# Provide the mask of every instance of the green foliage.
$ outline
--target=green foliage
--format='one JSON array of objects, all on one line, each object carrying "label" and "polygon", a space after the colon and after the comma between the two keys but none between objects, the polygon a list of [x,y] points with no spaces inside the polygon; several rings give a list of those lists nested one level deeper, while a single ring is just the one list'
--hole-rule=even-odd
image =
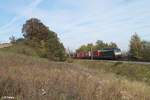
[{"label": "green foliage", "polygon": [[105,48],[117,48],[118,47],[116,43],[113,42],[109,43],[104,43],[103,41],[99,40],[96,42],[96,47],[95,45],[96,49],[97,50]]},{"label": "green foliage", "polygon": [[82,51],[86,52],[87,51],[92,51],[90,50],[95,48],[93,44],[91,43],[90,43],[86,45],[82,45],[79,49],[76,50],[78,51]]},{"label": "green foliage", "polygon": [[6,52],[10,53],[9,52],[16,54],[17,52],[17,54],[21,54],[29,56],[39,57],[39,56],[35,48],[32,47],[24,44],[25,43],[18,43],[16,44],[16,43],[11,46],[7,48],[1,48],[0,51]]},{"label": "green foliage", "polygon": [[130,44],[130,51],[131,57],[139,60],[142,59],[142,43],[140,38],[136,33],[131,37]]},{"label": "green foliage", "polygon": [[27,20],[25,24],[23,25],[22,32],[24,33],[23,36],[24,36],[26,40],[31,41],[32,40],[36,42],[40,42],[41,40],[45,40],[49,39],[47,38],[49,31],[48,27],[45,26],[40,20],[35,18],[30,18],[32,19]]},{"label": "green foliage", "polygon": [[150,42],[148,41],[142,41],[139,36],[135,33],[131,38],[130,45],[130,50],[131,58],[135,60],[150,61]]},{"label": "green foliage", "polygon": [[76,50],[79,51],[86,51],[84,52],[88,51],[95,50],[100,50],[104,48],[117,48],[118,47],[116,43],[113,42],[109,43],[104,43],[103,41],[99,40],[98,40],[94,46],[92,43],[86,44],[88,45],[83,45],[78,49]]},{"label": "green foliage", "polygon": [[13,36],[9,38],[9,39],[12,44],[16,43],[16,38]]},{"label": "green foliage", "polygon": [[59,38],[58,40],[57,34],[51,31],[50,31],[48,35],[48,40],[45,45],[46,45],[46,50],[47,48],[48,55],[47,55],[49,59],[59,61],[64,61],[66,58],[65,49],[62,43],[60,43]]},{"label": "green foliage", "polygon": [[112,41],[109,45],[109,48],[118,48],[117,44],[113,42]]},{"label": "green foliage", "polygon": [[142,54],[143,60],[148,61],[150,61],[150,42],[146,41],[143,41],[142,44]]},{"label": "green foliage", "polygon": [[109,72],[116,74],[118,76],[122,76],[135,81],[142,81],[147,83],[150,84],[150,67],[149,67],[150,65],[144,64],[135,64],[123,62],[115,62],[99,61],[87,61],[81,60],[83,61],[79,60],[81,61],[77,60],[79,61],[75,61],[73,62],[77,62],[81,64],[85,67],[87,67],[91,69],[95,69],[95,70],[100,72],[111,73]]},{"label": "green foliage", "polygon": [[49,29],[48,27],[43,24],[40,20],[35,18],[30,18],[32,19],[25,21],[27,22],[23,25],[22,32],[24,33],[23,35],[28,45],[29,45],[37,49],[38,51],[39,56],[42,57],[48,57],[50,60],[63,61],[66,59],[65,49],[62,43],[60,43],[59,38],[58,38],[56,33],[50,30]]},{"label": "green foliage", "polygon": [[16,38],[16,43],[24,43],[25,41],[25,39],[23,38],[18,38],[17,40]]},{"label": "green foliage", "polygon": [[107,48],[108,46],[108,44],[103,42],[104,41],[98,40],[96,43],[96,47],[97,51],[99,49]]}]

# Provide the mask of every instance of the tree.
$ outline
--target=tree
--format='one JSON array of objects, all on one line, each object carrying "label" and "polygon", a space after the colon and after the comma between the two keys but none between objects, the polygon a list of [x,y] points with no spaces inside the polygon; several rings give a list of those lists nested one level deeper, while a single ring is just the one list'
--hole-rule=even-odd
[{"label": "tree", "polygon": [[48,36],[47,47],[48,45],[47,49],[48,47],[47,51],[48,49],[48,58],[53,59],[51,60],[56,60],[63,61],[67,58],[66,57],[65,49],[62,43],[60,43],[59,38],[58,39],[57,34],[53,33],[55,32],[50,31]]},{"label": "tree", "polygon": [[27,41],[29,45],[36,48],[37,50],[38,48],[38,52],[41,57],[47,57],[52,60],[64,60],[65,56],[65,51],[64,47],[62,43],[60,43],[59,38],[58,38],[56,33],[50,30],[49,29],[48,27],[43,24],[40,20],[35,18],[30,18],[32,19],[27,20],[25,24],[24,24],[22,29],[23,35],[25,39],[25,41]]},{"label": "tree", "polygon": [[83,45],[75,51],[79,52],[82,51],[86,52],[87,50],[87,46],[85,45]]},{"label": "tree", "polygon": [[16,38],[13,36],[9,38],[9,39],[12,44],[16,43]]},{"label": "tree", "polygon": [[22,30],[24,38],[30,43],[30,45],[36,46],[40,44],[39,43],[42,41],[40,40],[47,41],[48,39],[48,35],[49,31],[48,27],[45,26],[40,20],[35,18],[30,18],[32,19],[27,20],[25,24],[23,26]]},{"label": "tree", "polygon": [[105,48],[118,48],[117,44],[113,42],[109,43],[106,43],[101,40],[98,40],[95,44],[94,46],[92,43],[86,44],[88,45],[83,45],[78,49],[76,50],[77,52],[82,51],[87,52],[88,51],[92,51],[90,50],[94,51],[97,50],[101,50]]},{"label": "tree", "polygon": [[96,47],[95,45],[96,49],[97,50],[105,48],[118,48],[117,44],[113,42],[109,43],[104,43],[103,41],[99,40],[96,42]]},{"label": "tree", "polygon": [[23,43],[25,41],[24,38],[18,38],[17,40],[16,38],[16,43]]},{"label": "tree", "polygon": [[108,45],[101,40],[99,40],[96,42],[96,46],[95,46],[97,50],[100,49],[106,48]]},{"label": "tree", "polygon": [[95,50],[95,47],[92,43],[88,43],[90,44],[87,44],[87,51]]},{"label": "tree", "polygon": [[79,49],[75,50],[78,52],[82,51],[87,52],[93,50],[95,50],[95,46],[91,43],[90,43],[86,45],[82,45]]},{"label": "tree", "polygon": [[148,41],[142,41],[142,54],[143,60],[150,61],[150,42]]},{"label": "tree", "polygon": [[109,48],[118,48],[117,44],[113,42],[112,41],[109,45]]},{"label": "tree", "polygon": [[141,59],[142,55],[142,43],[140,38],[136,33],[131,37],[130,44],[130,51],[129,51],[131,55],[131,57],[138,59]]}]

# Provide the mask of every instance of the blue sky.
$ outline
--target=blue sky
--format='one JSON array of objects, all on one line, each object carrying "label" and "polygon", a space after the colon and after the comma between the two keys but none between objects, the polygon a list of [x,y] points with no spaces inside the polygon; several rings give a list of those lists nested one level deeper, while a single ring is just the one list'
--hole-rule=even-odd
[{"label": "blue sky", "polygon": [[75,49],[79,47],[80,45],[88,43],[93,43],[97,40],[102,40],[106,42],[110,42],[112,41],[117,43],[122,50],[128,50],[129,41],[131,36],[136,32],[141,36],[141,38],[146,40],[150,40],[150,0],[1,0],[0,3],[0,42],[9,42],[9,37],[13,35],[17,37],[22,37],[21,29],[26,20],[32,17],[39,18],[45,25],[49,26],[49,28],[57,33],[60,39],[64,44],[66,48]]}]

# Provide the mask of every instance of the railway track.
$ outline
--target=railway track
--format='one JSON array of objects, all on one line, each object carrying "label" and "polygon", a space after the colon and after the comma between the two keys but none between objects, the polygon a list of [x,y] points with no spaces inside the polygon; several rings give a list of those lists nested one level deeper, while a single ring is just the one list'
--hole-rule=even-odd
[{"label": "railway track", "polygon": [[99,61],[110,62],[115,63],[119,62],[124,63],[135,64],[139,64],[144,65],[142,64],[146,65],[150,65],[150,62],[146,62],[138,61],[134,61],[122,60],[87,60],[90,61]]},{"label": "railway track", "polygon": [[[150,65],[150,62],[146,62],[138,61],[125,61],[119,60],[121,61],[117,60],[119,61],[111,60],[107,60],[108,62],[120,62],[133,64],[143,64]],[[105,60],[105,61],[106,61],[106,60]]]}]

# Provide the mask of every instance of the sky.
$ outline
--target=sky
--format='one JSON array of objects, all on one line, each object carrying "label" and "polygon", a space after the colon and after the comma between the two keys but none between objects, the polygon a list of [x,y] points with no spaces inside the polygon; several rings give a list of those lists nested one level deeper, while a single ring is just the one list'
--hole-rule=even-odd
[{"label": "sky", "polygon": [[94,43],[98,40],[102,40],[105,42],[113,42],[117,43],[119,47],[123,50],[128,50],[129,46],[129,42],[131,37],[135,32],[144,40],[150,41],[150,0],[1,0],[0,3],[0,43],[9,42],[9,37],[14,36],[17,38],[22,37],[22,33],[21,30],[22,26],[25,22],[27,20],[31,18],[38,18],[47,26],[53,31],[57,33],[60,40],[64,45],[67,48],[74,50],[84,44],[90,43]]}]

